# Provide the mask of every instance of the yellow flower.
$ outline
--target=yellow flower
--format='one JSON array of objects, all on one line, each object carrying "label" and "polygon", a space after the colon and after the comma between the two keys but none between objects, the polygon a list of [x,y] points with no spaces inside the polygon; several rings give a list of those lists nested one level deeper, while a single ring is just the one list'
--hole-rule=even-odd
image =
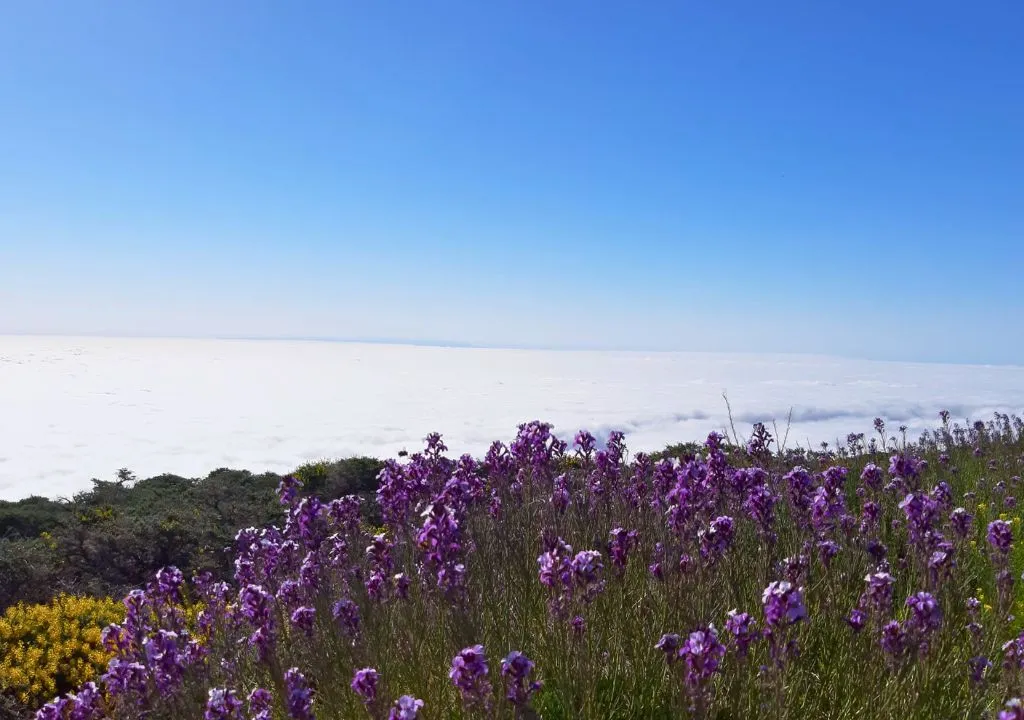
[{"label": "yellow flower", "polygon": [[8,608],[0,618],[0,690],[11,693],[23,703],[37,706],[57,695],[68,692],[102,672],[110,656],[100,641],[101,628],[124,619],[124,607],[112,598],[96,598],[59,595],[48,604],[30,605],[22,603]]}]

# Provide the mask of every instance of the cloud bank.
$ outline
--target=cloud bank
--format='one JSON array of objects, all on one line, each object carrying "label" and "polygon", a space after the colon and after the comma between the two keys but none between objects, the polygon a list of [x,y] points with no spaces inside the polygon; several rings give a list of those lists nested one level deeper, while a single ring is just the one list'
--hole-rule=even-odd
[{"label": "cloud bank", "polygon": [[519,422],[546,419],[567,439],[582,426],[602,437],[615,428],[625,431],[631,450],[654,450],[676,442],[699,439],[728,423],[722,392],[726,390],[741,434],[757,421],[784,423],[792,407],[791,445],[833,441],[851,432],[869,432],[875,415],[916,432],[934,425],[940,409],[949,409],[955,418],[988,419],[993,412],[1024,412],[1024,367],[891,363],[818,356],[688,353],[579,352],[444,348],[309,342],[69,338],[0,336],[0,500],[36,495],[65,496],[90,487],[90,478],[110,478],[123,466],[144,477],[166,472],[199,477],[220,466],[286,472],[304,461],[361,454],[387,457],[403,449],[416,450],[427,432],[442,431],[452,452],[482,453],[493,439],[510,440]]}]

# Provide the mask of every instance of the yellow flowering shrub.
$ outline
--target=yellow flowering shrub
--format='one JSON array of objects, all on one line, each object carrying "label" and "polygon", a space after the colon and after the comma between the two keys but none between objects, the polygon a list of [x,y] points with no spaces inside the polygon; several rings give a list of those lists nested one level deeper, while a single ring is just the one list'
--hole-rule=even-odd
[{"label": "yellow flowering shrub", "polygon": [[94,678],[104,670],[111,656],[101,645],[101,629],[112,623],[124,621],[124,606],[111,598],[95,598],[60,594],[47,604],[19,604],[8,608],[0,618],[0,691],[12,694],[23,704],[37,706]]}]

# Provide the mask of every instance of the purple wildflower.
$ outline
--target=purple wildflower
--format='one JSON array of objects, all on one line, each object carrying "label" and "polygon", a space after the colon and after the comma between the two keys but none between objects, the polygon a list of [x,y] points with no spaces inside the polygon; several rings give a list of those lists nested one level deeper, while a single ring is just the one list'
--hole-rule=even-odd
[{"label": "purple wildflower", "polygon": [[681,640],[680,636],[675,633],[669,633],[663,635],[655,645],[655,649],[662,651],[666,657],[666,662],[671,666],[678,657]]},{"label": "purple wildflower", "polygon": [[747,612],[739,613],[734,609],[728,612],[725,627],[726,631],[731,634],[736,644],[737,655],[744,658],[748,653],[749,647],[756,638],[755,628],[756,622]]},{"label": "purple wildflower", "polygon": [[847,625],[848,623],[854,632],[860,632],[863,628],[866,622],[867,616],[860,608],[854,608],[846,619]]},{"label": "purple wildflower", "polygon": [[350,599],[345,598],[340,600],[335,603],[332,609],[332,616],[346,631],[348,635],[353,636],[358,634],[360,627],[360,613],[358,605]]},{"label": "purple wildflower", "polygon": [[226,688],[211,688],[208,692],[208,698],[203,716],[204,720],[241,720],[242,716],[241,711],[243,704],[234,691]]},{"label": "purple wildflower", "polygon": [[982,683],[987,672],[992,667],[992,663],[984,656],[976,656],[968,659],[968,664],[970,671],[971,684],[978,685]]},{"label": "purple wildflower", "polygon": [[390,710],[388,716],[388,720],[418,720],[420,710],[424,705],[423,701],[408,695],[402,695],[395,703]]},{"label": "purple wildflower", "polygon": [[762,600],[767,624],[772,627],[792,625],[807,618],[807,611],[803,601],[802,588],[795,588],[789,581],[774,581],[763,591]]},{"label": "purple wildflower", "polygon": [[678,652],[680,658],[685,660],[686,666],[686,683],[692,689],[699,689],[719,671],[721,661],[725,654],[727,648],[719,642],[717,632],[713,625],[709,625],[707,629],[698,630],[690,634]]},{"label": "purple wildflower", "polygon": [[860,479],[864,486],[872,491],[876,491],[881,487],[883,476],[882,470],[873,463],[868,463],[861,472]]},{"label": "purple wildflower", "polygon": [[942,620],[942,613],[937,601],[934,596],[926,592],[919,592],[907,598],[906,604],[912,610],[912,615],[908,623],[914,629],[925,635],[939,628]]},{"label": "purple wildflower", "polygon": [[180,681],[184,672],[184,665],[178,651],[178,633],[161,629],[155,634],[144,641],[143,648],[154,682],[161,693],[166,693]]},{"label": "purple wildflower", "polygon": [[994,520],[988,526],[987,535],[987,539],[990,545],[998,552],[1002,555],[1006,555],[1009,551],[1013,541],[1012,527],[1008,522],[1001,520]]},{"label": "purple wildflower", "polygon": [[883,627],[881,633],[881,645],[884,651],[889,655],[895,658],[899,657],[904,653],[906,645],[906,633],[903,627],[898,621],[892,620]]},{"label": "purple wildflower", "polygon": [[308,636],[312,636],[315,622],[316,612],[313,607],[305,606],[296,609],[290,616],[290,621],[293,626],[302,631]]},{"label": "purple wildflower", "polygon": [[728,550],[732,543],[735,531],[733,518],[727,516],[719,516],[712,521],[708,529],[698,532],[701,556],[712,561],[721,556]]},{"label": "purple wildflower", "polygon": [[248,707],[250,716],[250,720],[270,720],[272,711],[272,695],[268,690],[257,687],[250,694],[248,698]]},{"label": "purple wildflower", "polygon": [[957,507],[950,513],[950,523],[956,535],[961,538],[966,538],[971,532],[973,528],[973,516],[962,507]]},{"label": "purple wildflower", "polygon": [[629,552],[636,543],[638,534],[635,530],[628,531],[620,527],[616,527],[610,533],[612,539],[609,544],[609,554],[612,560],[614,567],[620,572],[625,570]]},{"label": "purple wildflower", "polygon": [[315,720],[312,708],[313,699],[312,692],[304,675],[297,668],[293,667],[286,671],[284,679],[287,693],[286,704],[288,716],[294,720]]},{"label": "purple wildflower", "polygon": [[999,712],[998,720],[1024,720],[1024,702],[1019,698],[1012,698],[1004,704],[1004,709]]},{"label": "purple wildflower", "polygon": [[69,720],[93,720],[101,716],[101,710],[100,706],[101,696],[100,690],[95,682],[89,681],[81,686],[77,693],[68,696],[71,706]]},{"label": "purple wildflower", "polygon": [[297,496],[300,488],[304,485],[302,482],[293,476],[287,476],[280,481],[278,488],[278,495],[281,505],[288,506],[292,504]]},{"label": "purple wildflower", "polygon": [[529,675],[533,672],[535,665],[526,655],[518,651],[511,651],[502,661],[502,675],[506,678],[507,686],[506,698],[516,706],[521,706],[529,702],[530,696],[542,687],[540,682],[528,680]]},{"label": "purple wildflower", "polygon": [[148,676],[145,666],[137,662],[131,662],[118,658],[114,658],[108,663],[107,671],[101,678],[103,684],[110,695],[116,697],[134,693],[141,693],[145,692]]},{"label": "purple wildflower", "polygon": [[488,678],[488,668],[483,646],[477,645],[461,650],[453,659],[449,675],[453,683],[460,692],[465,704],[469,706],[487,702],[492,691]]},{"label": "purple wildflower", "polygon": [[839,545],[835,542],[831,540],[824,540],[817,543],[820,558],[823,564],[826,568],[830,565],[831,561],[838,553],[840,549]]},{"label": "purple wildflower", "polygon": [[867,607],[880,616],[885,614],[891,605],[892,601],[893,587],[895,580],[888,572],[875,572],[865,576],[865,581],[867,585],[863,598]]},{"label": "purple wildflower", "polygon": [[356,671],[350,685],[351,689],[359,696],[363,703],[369,705],[374,703],[377,699],[379,679],[379,674],[377,670],[373,668],[367,667]]}]

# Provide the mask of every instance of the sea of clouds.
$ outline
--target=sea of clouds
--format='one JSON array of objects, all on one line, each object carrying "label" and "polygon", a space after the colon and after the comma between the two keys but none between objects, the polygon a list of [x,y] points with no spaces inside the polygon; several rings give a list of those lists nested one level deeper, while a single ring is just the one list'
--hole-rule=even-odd
[{"label": "sea of clouds", "polygon": [[1024,412],[1024,367],[952,365],[882,362],[819,356],[688,353],[587,352],[445,348],[321,342],[87,338],[0,336],[0,500],[36,495],[67,496],[91,486],[91,478],[111,479],[124,466],[143,478],[165,472],[200,477],[219,467],[288,472],[305,461],[363,454],[388,458],[403,449],[415,451],[428,432],[441,431],[452,452],[481,454],[494,439],[511,440],[519,423],[537,418],[554,423],[556,433],[568,440],[581,427],[603,437],[612,429],[624,430],[631,450],[657,450],[670,443],[700,439],[728,423],[722,392],[728,393],[738,431],[747,433],[752,422],[778,420],[781,432],[792,408],[788,445],[834,441],[850,432],[870,432],[873,417],[882,416],[893,426],[906,424],[914,435],[936,423],[939,409],[949,409],[957,419],[989,419],[993,412]]}]

